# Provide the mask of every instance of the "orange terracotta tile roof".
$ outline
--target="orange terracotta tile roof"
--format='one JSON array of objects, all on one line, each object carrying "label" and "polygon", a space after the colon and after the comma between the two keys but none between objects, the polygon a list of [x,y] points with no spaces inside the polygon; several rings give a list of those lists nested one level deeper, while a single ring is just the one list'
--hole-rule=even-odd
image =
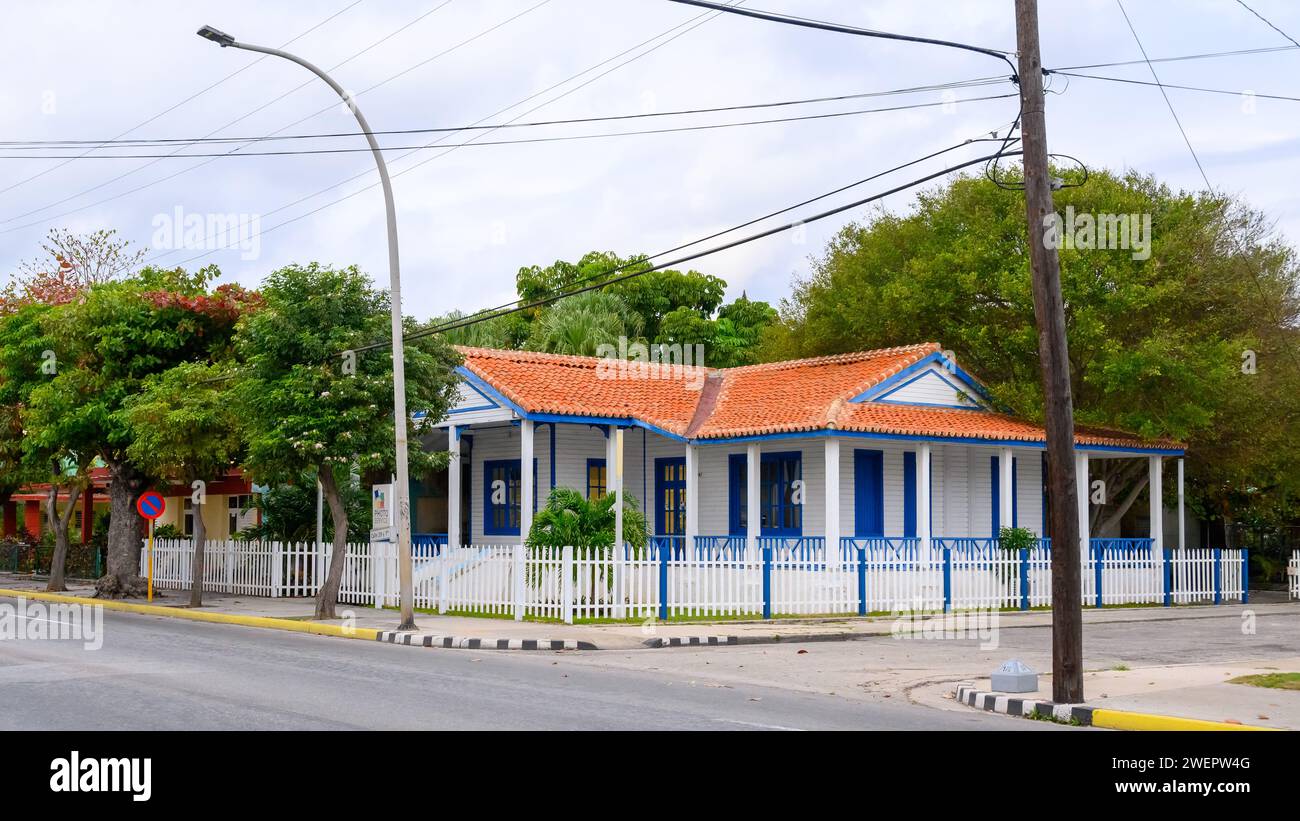
[{"label": "orange terracotta tile roof", "polygon": [[[874,402],[849,401],[942,348],[935,342],[855,353],[724,369],[678,366],[673,370],[639,371],[637,364],[591,357],[460,347],[467,368],[527,413],[569,415],[636,420],[684,438],[703,440],[827,430],[1038,443],[1046,440],[1042,426],[996,412]],[[1177,442],[1144,440],[1125,432],[1077,427],[1076,439],[1080,444],[1181,450]]]}]

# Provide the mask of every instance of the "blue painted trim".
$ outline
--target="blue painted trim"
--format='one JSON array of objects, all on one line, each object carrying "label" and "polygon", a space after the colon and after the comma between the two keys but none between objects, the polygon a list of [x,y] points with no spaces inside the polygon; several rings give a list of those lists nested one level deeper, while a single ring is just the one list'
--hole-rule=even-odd
[{"label": "blue painted trim", "polygon": [[763,597],[763,618],[770,620],[772,616],[771,604],[772,600],[772,570],[773,548],[769,543],[761,548],[763,565],[762,575]]},{"label": "blue painted trim", "polygon": [[728,454],[728,532],[730,536],[747,536],[747,528],[740,522],[741,514],[746,506],[742,504],[742,490],[747,490],[747,455],[743,453],[737,454]]},{"label": "blue painted trim", "polygon": [[470,386],[490,401],[495,403],[500,407],[508,408],[521,416],[525,415],[522,409],[516,404],[508,399],[487,382],[462,365],[456,367],[455,372],[466,380]]},{"label": "blue painted trim", "polygon": [[1000,497],[1001,493],[1000,480],[1000,455],[992,455],[990,459],[991,485],[991,538],[998,538],[1000,534]]},{"label": "blue painted trim", "polygon": [[[501,535],[520,535],[519,527],[507,527],[498,529],[491,526],[492,510],[490,477],[493,470],[501,465],[509,468],[521,465],[521,459],[501,459],[499,460],[484,460],[482,469],[483,495],[484,506],[483,511],[483,534],[496,536]],[[538,460],[534,457],[532,466],[534,491],[533,498],[533,513],[537,511],[538,496],[536,492]],[[513,505],[515,500],[507,497],[506,505],[507,513]],[[507,491],[510,484],[507,478]],[[522,474],[520,492],[522,493]],[[522,500],[519,503],[522,508]]]},{"label": "blue painted trim", "polygon": [[[589,499],[592,498],[591,493],[591,471],[593,467],[607,467],[607,460],[604,458],[588,458],[586,461],[586,474],[584,478],[585,483],[586,495]],[[604,492],[608,492],[609,478],[608,469],[606,475],[606,482]]]},{"label": "blue painted trim", "polygon": [[668,597],[669,587],[668,581],[669,559],[672,551],[667,544],[662,544],[658,549],[659,553],[659,620],[667,622],[668,618]]},{"label": "blue painted trim", "polygon": [[549,438],[550,450],[549,462],[550,482],[550,490],[554,491],[556,484],[556,425],[550,422],[550,434]]},{"label": "blue painted trim", "polygon": [[643,428],[643,480],[641,498],[643,517],[648,519],[648,509],[650,492],[648,487],[647,470],[648,438],[648,432]]},{"label": "blue painted trim", "polygon": [[[662,536],[667,535],[680,536],[684,533],[666,533],[664,525],[665,517],[664,492],[670,485],[674,488],[682,491],[678,498],[684,497],[687,487],[684,468],[686,459],[682,457],[658,457],[655,461],[655,472],[656,476],[655,491],[655,534]],[[683,479],[679,482],[675,480],[668,482],[664,480],[662,468],[670,465],[675,466],[679,465],[683,467]],[[680,508],[684,519],[685,503]]]},{"label": "blue painted trim", "polygon": [[927,368],[870,401],[878,403],[951,408],[987,412],[987,409],[977,404],[972,399],[972,404],[915,402],[903,400],[890,400],[888,397],[921,380],[928,377],[938,378],[956,392],[965,395],[969,393],[971,389],[960,386],[944,376],[942,372]]},{"label": "blue painted trim", "polygon": [[940,351],[936,351],[889,377],[850,400],[852,402],[874,401],[875,398],[886,394],[899,387],[901,382],[919,371],[928,369],[931,364],[939,364],[941,368],[957,377],[982,398],[989,402],[993,401],[986,387],[972,376],[946,357]]},{"label": "blue painted trim", "polygon": [[978,406],[956,405],[952,404],[920,402],[896,400],[874,400],[872,404],[882,404],[911,407],[929,407],[947,409],[971,411],[977,413],[988,413],[987,409]]},{"label": "blue painted trim", "polygon": [[1095,606],[1099,608],[1103,607],[1103,570],[1104,550],[1098,546],[1090,546],[1094,553],[1095,597]]},{"label": "blue painted trim", "polygon": [[854,535],[858,538],[884,537],[884,452],[878,450],[854,449],[853,454],[854,476]]},{"label": "blue painted trim", "polygon": [[1012,526],[1019,527],[1018,506],[1018,461],[1013,452],[1012,459]]},{"label": "blue painted trim", "polygon": [[904,493],[903,516],[903,538],[915,538],[917,534],[917,454],[913,451],[903,452],[903,486]]},{"label": "blue painted trim", "polygon": [[[945,443],[1016,447],[1024,449],[1045,450],[1045,443],[1032,441],[1012,439],[991,439],[975,437],[948,437],[933,435],[898,434],[830,429],[818,429],[806,431],[733,437],[724,437],[689,440],[694,444],[703,445],[793,439],[824,438],[833,436],[839,438],[857,438],[893,441]],[[1184,455],[1184,449],[1145,448],[1104,445],[1076,445],[1077,450],[1137,454],[1160,454],[1170,456]]]},{"label": "blue painted trim", "polygon": [[[766,495],[763,487],[761,465],[767,463],[794,461],[798,464],[798,473],[797,480],[802,481],[802,451],[765,452],[760,455],[760,515]],[[798,509],[799,527],[777,527],[773,525],[762,526],[760,517],[760,537],[802,537],[803,513],[803,504],[791,505]],[[779,514],[783,513],[786,507],[785,494],[781,493],[778,505],[777,515],[769,518],[773,521],[784,519]]]},{"label": "blue painted trim", "polygon": [[857,558],[858,586],[858,615],[865,616],[867,612],[866,579],[866,552],[865,548],[860,547],[856,549]]}]

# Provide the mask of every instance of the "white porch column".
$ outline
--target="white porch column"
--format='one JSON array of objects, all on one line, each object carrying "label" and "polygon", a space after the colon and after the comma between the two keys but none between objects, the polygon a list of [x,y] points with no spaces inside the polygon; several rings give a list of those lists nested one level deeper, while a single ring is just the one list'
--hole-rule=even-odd
[{"label": "white porch column", "polygon": [[448,430],[448,449],[449,453],[448,476],[447,537],[449,547],[453,548],[461,546],[461,484],[460,439],[459,426],[452,425]]},{"label": "white porch column", "polygon": [[1153,550],[1157,551],[1157,555],[1163,555],[1163,461],[1160,455],[1149,456],[1149,477],[1150,537],[1153,541]]},{"label": "white porch column", "polygon": [[746,449],[746,554],[752,561],[758,558],[758,540],[761,534],[760,491],[760,446],[756,443],[750,443]]},{"label": "white porch column", "polygon": [[614,544],[617,556],[621,557],[623,542],[623,431],[615,425],[610,425],[609,430],[608,457],[606,463],[607,493],[615,494],[615,533]]},{"label": "white porch column", "polygon": [[[1001,448],[999,452],[999,519],[1000,527],[1015,527],[1014,516],[1014,485],[1013,480],[1014,472],[1014,454],[1012,448]],[[994,534],[995,538],[1001,534]]]},{"label": "white porch column", "polygon": [[521,480],[520,527],[521,541],[527,539],[532,523],[535,493],[533,464],[534,458],[534,424],[532,420],[522,419],[520,426]]},{"label": "white porch column", "polygon": [[1079,532],[1081,556],[1086,558],[1090,545],[1089,514],[1089,505],[1090,488],[1089,481],[1089,458],[1086,452],[1075,450],[1075,457]]},{"label": "white porch column", "polygon": [[840,439],[829,436],[824,442],[825,498],[824,502],[825,522],[824,531],[826,542],[826,562],[828,570],[839,553],[841,534],[840,509]]},{"label": "white porch column", "polygon": [[917,532],[923,552],[928,555],[932,544],[931,517],[931,445],[927,443],[921,443],[918,448],[916,477],[917,483],[916,495],[917,503]]},{"label": "white porch column", "polygon": [[687,443],[685,449],[686,496],[685,527],[685,547],[687,556],[693,556],[696,537],[699,535],[698,526],[698,449],[694,444]]},{"label": "white porch column", "polygon": [[624,542],[623,459],[624,430],[611,425],[610,437],[612,441],[612,459],[607,462],[607,483],[612,485],[615,501],[614,560],[611,565],[613,601],[613,614],[615,618],[625,618],[625,613],[621,561],[625,555],[623,550]]},{"label": "white porch column", "polygon": [[1186,548],[1185,535],[1184,486],[1184,459],[1180,457],[1177,461],[1177,504],[1178,526],[1178,541],[1177,546],[1180,551]]}]

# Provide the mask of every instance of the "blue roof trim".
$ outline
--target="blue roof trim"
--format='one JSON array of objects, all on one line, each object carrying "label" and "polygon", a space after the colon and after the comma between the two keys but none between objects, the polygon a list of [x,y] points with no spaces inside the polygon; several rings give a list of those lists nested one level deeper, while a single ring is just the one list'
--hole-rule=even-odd
[{"label": "blue roof trim", "polygon": [[499,407],[507,408],[526,418],[527,414],[518,405],[508,399],[487,382],[464,366],[456,366],[455,372],[463,377],[470,386],[487,400],[494,403]]},{"label": "blue roof trim", "polygon": [[[501,406],[481,389],[472,382],[467,380],[468,387],[490,404],[484,405],[476,405],[468,407],[461,407],[449,409],[449,414],[465,413],[475,411],[499,409]],[[457,368],[457,372],[461,372],[463,368]]]},{"label": "blue roof trim", "polygon": [[956,376],[974,392],[987,401],[992,402],[992,396],[982,384],[940,351],[935,351],[849,400],[856,403],[876,400],[880,396],[886,395],[904,384],[908,378],[936,363],[940,364],[945,371]]},{"label": "blue roof trim", "polygon": [[901,404],[921,406],[930,406],[950,408],[970,409],[984,411],[988,409],[974,403],[967,405],[948,403],[937,403],[909,402],[901,400],[889,400],[888,397],[917,382],[928,377],[937,378],[961,395],[969,395],[970,389],[958,385],[946,377],[942,371],[931,370],[927,368],[916,374],[902,383],[895,386],[871,401],[892,404]]},{"label": "blue roof trim", "polygon": [[[720,444],[804,438],[820,438],[835,437],[900,441],[916,441],[1010,447],[1045,451],[1046,443],[1011,439],[991,439],[975,437],[949,437],[933,435],[918,435],[820,429],[806,431],[723,438],[690,440],[695,444]],[[1106,445],[1076,445],[1076,450],[1179,456],[1185,453],[1183,449],[1171,449]]]}]

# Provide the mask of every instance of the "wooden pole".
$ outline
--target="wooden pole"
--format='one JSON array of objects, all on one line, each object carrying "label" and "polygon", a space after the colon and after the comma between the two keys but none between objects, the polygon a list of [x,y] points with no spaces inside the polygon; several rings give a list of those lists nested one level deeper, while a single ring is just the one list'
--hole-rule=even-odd
[{"label": "wooden pole", "polygon": [[1072,399],[1067,341],[1057,251],[1047,243],[1046,228],[1055,217],[1049,173],[1036,0],[1015,0],[1022,124],[1023,160],[1031,271],[1045,411],[1050,512],[1049,531],[1052,541],[1053,656],[1053,700],[1058,703],[1083,702],[1080,534],[1075,515],[1078,489],[1075,482]]}]

